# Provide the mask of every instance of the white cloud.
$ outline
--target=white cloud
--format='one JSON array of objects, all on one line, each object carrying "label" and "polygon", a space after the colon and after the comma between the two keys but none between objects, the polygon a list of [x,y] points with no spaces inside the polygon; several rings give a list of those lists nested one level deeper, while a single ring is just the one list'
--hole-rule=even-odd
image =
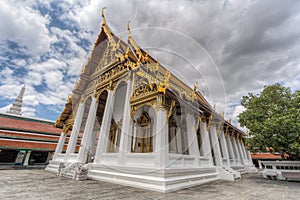
[{"label": "white cloud", "polygon": [[22,112],[22,116],[29,117],[35,117],[36,116],[35,111],[36,113],[36,109],[31,107],[24,107],[23,105],[22,109],[21,114]]},{"label": "white cloud", "polygon": [[12,105],[13,104],[10,104],[6,106],[0,108],[0,113],[7,113]]},{"label": "white cloud", "polygon": [[51,42],[55,40],[55,37],[49,34],[49,32],[46,26],[49,24],[49,19],[47,16],[43,16],[37,11],[28,6],[28,2],[4,0],[1,1],[0,14],[0,31],[0,40],[11,40],[18,43],[20,45],[26,47],[28,53],[32,55],[40,55],[46,52],[50,47]]},{"label": "white cloud", "polygon": [[[32,54],[29,58],[13,58],[13,67],[0,63],[1,70],[0,75],[0,97],[13,99],[17,96],[20,83],[26,83],[26,92],[24,98],[25,106],[31,108],[38,104],[62,106],[65,102],[67,95],[71,93],[74,81],[78,78],[82,65],[87,61],[87,57],[98,34],[101,23],[101,7],[107,6],[105,14],[109,25],[115,34],[126,29],[127,20],[131,20],[131,28],[150,27],[158,27],[178,31],[184,35],[190,37],[205,48],[216,63],[218,67],[212,65],[202,52],[196,51],[192,43],[183,40],[179,37],[170,37],[170,34],[138,34],[132,30],[134,37],[142,47],[149,46],[143,42],[152,38],[150,45],[167,49],[173,47],[174,52],[168,54],[162,51],[152,54],[161,58],[163,63],[186,80],[191,86],[198,80],[199,91],[204,91],[209,101],[217,104],[217,112],[226,111],[226,118],[231,118],[236,121],[236,117],[241,110],[239,103],[241,97],[249,92],[259,93],[263,86],[279,82],[294,89],[299,89],[300,59],[299,60],[300,47],[299,38],[300,28],[294,25],[300,20],[299,4],[291,0],[284,2],[276,0],[272,1],[260,1],[242,0],[217,2],[213,1],[186,1],[174,2],[157,0],[149,1],[106,1],[90,0],[86,1],[72,0],[61,1],[51,0],[47,1],[35,0],[5,0],[1,3],[0,12],[0,41],[11,40],[26,48],[21,49],[21,54]],[[10,59],[7,55],[15,55],[15,50],[0,44],[0,58],[2,63],[7,63]],[[44,16],[37,10],[37,6],[44,6],[50,14]],[[23,78],[12,70],[16,68],[23,69]],[[86,39],[92,43],[90,47],[81,45]],[[194,64],[195,68],[191,68],[184,59]],[[50,21],[59,17],[60,22]],[[180,53],[181,58],[176,57],[176,53]],[[54,3],[58,9],[51,7]],[[62,28],[63,23],[68,26]]]},{"label": "white cloud", "polygon": [[25,85],[32,85],[36,86],[41,84],[42,82],[42,77],[41,73],[39,73],[34,71],[30,71],[27,73],[27,77],[25,79]]}]

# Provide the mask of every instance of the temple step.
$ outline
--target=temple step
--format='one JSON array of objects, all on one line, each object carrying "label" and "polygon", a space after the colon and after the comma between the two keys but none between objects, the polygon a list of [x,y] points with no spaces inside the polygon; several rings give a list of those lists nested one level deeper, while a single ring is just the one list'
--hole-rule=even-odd
[{"label": "temple step", "polygon": [[54,172],[54,173],[58,173],[59,169],[59,163],[61,162],[54,161],[50,161],[46,168],[45,167],[45,171]]},{"label": "temple step", "polygon": [[191,169],[163,169],[165,170],[155,169],[135,168],[130,170],[128,169],[118,167],[110,168],[103,166],[92,166],[88,172],[88,178],[91,179],[109,182],[124,185],[157,191],[162,192],[168,192],[189,187],[198,185],[206,183],[213,181],[219,180],[220,178],[215,168]]}]

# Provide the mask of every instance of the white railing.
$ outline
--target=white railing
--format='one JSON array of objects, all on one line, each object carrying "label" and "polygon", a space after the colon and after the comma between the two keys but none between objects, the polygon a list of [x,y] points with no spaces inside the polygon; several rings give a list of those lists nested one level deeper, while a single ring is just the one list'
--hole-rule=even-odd
[{"label": "white railing", "polygon": [[300,174],[300,161],[262,161],[262,162],[264,166],[263,177],[265,178],[269,178],[269,177],[278,179],[279,180],[286,180],[286,178],[287,177],[283,176],[282,172],[284,173],[286,172],[291,173],[295,173]]}]

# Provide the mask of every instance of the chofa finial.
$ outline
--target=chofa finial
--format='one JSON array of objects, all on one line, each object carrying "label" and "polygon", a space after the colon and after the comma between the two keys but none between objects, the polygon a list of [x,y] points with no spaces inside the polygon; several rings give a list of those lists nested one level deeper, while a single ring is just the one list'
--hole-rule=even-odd
[{"label": "chofa finial", "polygon": [[129,20],[127,25],[128,33],[128,37],[131,37],[130,24],[131,21]]},{"label": "chofa finial", "polygon": [[102,17],[105,18],[104,13],[104,9],[105,11],[106,7],[103,7],[102,10]]}]

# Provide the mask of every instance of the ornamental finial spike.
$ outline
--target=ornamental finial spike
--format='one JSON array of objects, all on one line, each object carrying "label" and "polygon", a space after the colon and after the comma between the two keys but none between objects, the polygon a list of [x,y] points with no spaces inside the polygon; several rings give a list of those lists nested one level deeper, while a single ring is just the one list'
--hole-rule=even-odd
[{"label": "ornamental finial spike", "polygon": [[128,31],[130,31],[130,23],[131,21],[129,19],[127,26]]},{"label": "ornamental finial spike", "polygon": [[194,85],[194,90],[193,90],[195,94],[197,91],[198,87],[198,83],[196,81]]},{"label": "ornamental finial spike", "polygon": [[131,37],[130,24],[131,21],[129,20],[127,25],[128,33],[128,34],[129,39]]},{"label": "ornamental finial spike", "polygon": [[102,16],[105,20],[104,11],[106,8],[107,7],[103,7],[102,10]]}]

